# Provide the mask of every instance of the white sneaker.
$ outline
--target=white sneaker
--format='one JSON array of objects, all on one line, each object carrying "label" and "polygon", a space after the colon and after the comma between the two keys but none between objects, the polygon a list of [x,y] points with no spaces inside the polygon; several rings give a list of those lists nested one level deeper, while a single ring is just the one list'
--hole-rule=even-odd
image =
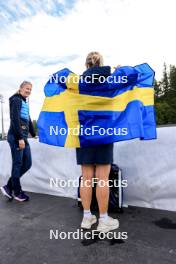
[{"label": "white sneaker", "polygon": [[92,225],[96,223],[97,221],[97,219],[95,215],[91,215],[90,217],[84,217],[81,224],[81,228],[86,229],[90,229]]},{"label": "white sneaker", "polygon": [[111,218],[113,217],[108,216],[108,219],[106,220],[99,219],[99,223],[97,227],[97,231],[106,233],[112,230],[114,230],[118,228],[119,226],[119,221],[116,219]]}]

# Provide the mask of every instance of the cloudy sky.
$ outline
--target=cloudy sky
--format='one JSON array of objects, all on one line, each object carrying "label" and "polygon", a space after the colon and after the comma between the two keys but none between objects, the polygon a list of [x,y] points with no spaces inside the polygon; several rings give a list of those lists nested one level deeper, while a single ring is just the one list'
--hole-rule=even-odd
[{"label": "cloudy sky", "polygon": [[176,42],[175,35],[176,15],[175,17],[176,4],[176,0],[42,0],[17,0],[1,0],[0,6],[0,92],[4,97],[4,105],[5,129],[7,133],[9,122],[8,98],[18,89],[20,83],[24,80],[30,80],[33,84],[33,90],[30,99],[30,110],[32,119],[37,119],[44,99],[43,88],[50,75],[63,67],[67,67],[76,73],[81,73],[84,69],[85,58],[88,52],[93,51],[100,51],[104,56],[105,64],[113,66],[118,65],[129,65],[133,66],[147,61],[156,72],[156,78],[160,79],[164,61],[168,64],[176,64]]}]

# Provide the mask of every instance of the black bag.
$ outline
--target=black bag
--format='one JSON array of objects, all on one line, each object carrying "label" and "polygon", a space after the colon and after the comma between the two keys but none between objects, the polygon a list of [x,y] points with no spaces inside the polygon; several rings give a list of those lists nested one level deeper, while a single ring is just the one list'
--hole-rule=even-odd
[{"label": "black bag", "polygon": [[[123,202],[123,189],[121,185],[122,179],[122,175],[121,171],[117,165],[113,164],[112,163],[109,178],[110,182],[112,186],[110,186],[109,202],[108,209],[109,212],[123,212],[122,206]],[[93,188],[92,195],[91,210],[93,211],[97,211],[98,209],[98,205],[96,197],[96,184]],[[82,177],[81,175],[79,179],[78,196],[78,206],[82,209],[83,209],[81,200],[80,195],[80,191],[81,177]]]}]

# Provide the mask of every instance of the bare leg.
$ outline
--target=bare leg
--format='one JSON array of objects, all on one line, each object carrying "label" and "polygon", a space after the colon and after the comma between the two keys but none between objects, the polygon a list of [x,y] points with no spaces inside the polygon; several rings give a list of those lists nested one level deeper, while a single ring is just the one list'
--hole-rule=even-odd
[{"label": "bare leg", "polygon": [[82,202],[82,203],[84,210],[90,210],[91,201],[92,197],[92,179],[94,175],[94,165],[82,165],[83,184],[81,185],[84,185],[80,187],[80,194]]},{"label": "bare leg", "polygon": [[107,213],[108,209],[109,195],[109,191],[108,182],[111,165],[109,164],[105,164],[107,165],[96,165],[96,178],[98,179],[98,183],[100,180],[104,180],[102,182],[102,186],[105,186],[103,187],[97,183],[96,191],[96,195],[98,203],[99,209],[100,214],[104,214]]}]

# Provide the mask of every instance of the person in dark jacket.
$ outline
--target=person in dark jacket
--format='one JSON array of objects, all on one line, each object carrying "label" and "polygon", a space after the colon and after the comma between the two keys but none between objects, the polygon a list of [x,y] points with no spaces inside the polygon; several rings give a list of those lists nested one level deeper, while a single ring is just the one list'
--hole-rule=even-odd
[{"label": "person in dark jacket", "polygon": [[28,134],[30,133],[32,137],[36,136],[31,119],[29,113],[29,107],[27,99],[30,96],[32,88],[32,83],[25,81],[20,85],[19,91],[9,98],[10,108],[10,127],[8,133],[7,139],[10,146],[12,158],[12,167],[11,176],[8,181],[6,186],[1,187],[2,193],[11,200],[14,198],[18,201],[23,202],[29,200],[29,196],[23,192],[20,182],[20,178],[31,168],[32,164],[31,154],[30,147],[28,140]]},{"label": "person in dark jacket", "polygon": [[[98,180],[96,191],[96,195],[100,214],[99,223],[96,229],[101,232],[107,232],[115,229],[119,227],[119,221],[110,217],[107,212],[108,211],[109,191],[108,182],[111,165],[113,162],[113,143],[109,144],[99,145],[89,147],[79,148],[76,149],[77,164],[81,165],[83,178],[82,183],[80,189],[80,194],[84,210],[84,214],[83,219],[81,224],[81,228],[90,229],[93,224],[97,222],[96,216],[91,214],[90,209],[92,194],[92,186],[86,183],[90,182],[95,175]],[[97,52],[92,52],[87,55],[86,61],[86,66],[87,70],[83,74],[83,78],[89,76],[89,80],[91,76],[92,81],[96,81],[101,83],[101,79],[105,77],[106,78],[111,74],[111,70],[109,66],[103,66],[103,59],[101,55]],[[104,186],[100,186],[99,181],[104,181]],[[92,77],[96,75],[96,79]]]}]

